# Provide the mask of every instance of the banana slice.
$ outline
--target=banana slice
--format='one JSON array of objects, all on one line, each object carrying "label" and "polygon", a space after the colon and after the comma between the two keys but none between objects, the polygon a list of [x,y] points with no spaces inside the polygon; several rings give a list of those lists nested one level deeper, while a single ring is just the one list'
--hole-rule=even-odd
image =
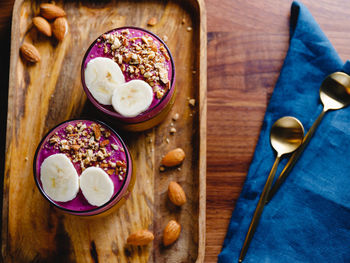
[{"label": "banana slice", "polygon": [[84,75],[85,79],[85,83],[88,89],[92,95],[100,104],[107,105],[111,105],[111,100],[114,89],[119,85],[125,83],[125,79],[123,74],[118,64],[111,59],[103,57],[99,57],[92,60],[90,60],[86,67]]},{"label": "banana slice", "polygon": [[113,93],[112,100],[112,105],[115,110],[122,115],[126,117],[134,117],[138,115],[144,111],[148,109],[152,102],[153,98],[153,92],[152,88],[149,84],[144,81],[140,80],[132,80],[124,84],[117,86]]},{"label": "banana slice", "polygon": [[110,200],[113,194],[114,190],[114,186],[113,182],[105,171],[100,168],[96,167],[88,167],[80,176],[80,187],[84,196],[88,202],[92,205],[97,206],[101,206]]},{"label": "banana slice", "polygon": [[64,154],[55,154],[46,158],[43,162],[41,166],[40,171],[41,177],[40,177],[43,188],[45,192],[52,200],[62,202],[66,202],[71,200],[75,198],[79,190],[79,178],[75,168],[69,158]]}]

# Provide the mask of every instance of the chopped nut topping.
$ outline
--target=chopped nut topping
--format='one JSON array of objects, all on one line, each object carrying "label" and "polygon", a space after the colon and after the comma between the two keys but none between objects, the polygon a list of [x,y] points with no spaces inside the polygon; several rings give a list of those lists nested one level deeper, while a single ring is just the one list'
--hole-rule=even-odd
[{"label": "chopped nut topping", "polygon": [[68,151],[70,148],[69,144],[68,146],[68,141],[66,140],[61,140],[60,143],[60,150],[63,151]]},{"label": "chopped nut topping", "polygon": [[155,26],[157,23],[158,22],[156,17],[153,17],[149,19],[147,23],[147,25],[151,26]]},{"label": "chopped nut topping", "polygon": [[190,99],[189,102],[190,105],[194,107],[195,105],[195,101],[196,103],[195,99]]},{"label": "chopped nut topping", "polygon": [[175,134],[176,132],[176,128],[172,127],[170,130],[170,134]]},{"label": "chopped nut topping", "polygon": [[179,114],[177,113],[176,112],[172,119],[175,121],[179,119]]},{"label": "chopped nut topping", "polygon": [[[124,30],[121,32],[115,32],[106,34],[102,36],[101,41],[107,51],[120,66],[123,73],[128,73],[131,79],[143,77],[146,82],[152,87],[158,87],[160,90],[156,96],[159,100],[164,96],[166,91],[170,88],[169,71],[168,64],[165,62],[170,60],[170,56],[167,49],[163,45],[147,34],[135,37],[131,37],[129,30]],[[167,36],[162,37],[166,40]]]},{"label": "chopped nut topping", "polygon": [[107,173],[110,175],[113,175],[114,173],[114,169],[110,169],[108,171],[107,169]]},{"label": "chopped nut topping", "polygon": [[113,144],[111,144],[111,146],[114,150],[118,150],[119,148],[117,145]]},{"label": "chopped nut topping", "polygon": [[162,46],[159,48],[162,53],[163,53],[164,57],[168,60],[170,60],[170,58],[167,51],[164,46]]},{"label": "chopped nut topping", "polygon": [[50,145],[51,144],[55,144],[58,143],[60,138],[56,135],[52,136],[49,140]]},{"label": "chopped nut topping", "polygon": [[103,147],[109,144],[109,140],[107,139],[108,140],[103,140],[100,144],[101,147]]},{"label": "chopped nut topping", "polygon": [[94,132],[96,140],[99,140],[101,136],[101,133],[99,125],[96,125],[96,124],[92,126],[92,128]]},{"label": "chopped nut topping", "polygon": [[120,32],[123,34],[127,34],[126,35],[130,34],[129,30],[127,29],[124,30]]},{"label": "chopped nut topping", "polygon": [[75,145],[71,145],[71,149],[74,151],[78,151],[80,149],[80,145],[79,145],[73,144]]},{"label": "chopped nut topping", "polygon": [[103,163],[99,166],[102,168],[108,168],[108,164],[107,163]]},{"label": "chopped nut topping", "polygon": [[187,29],[185,29],[189,32],[192,31],[192,27],[187,27]]},{"label": "chopped nut topping", "polygon": [[116,163],[117,167],[126,168],[126,163],[122,161],[117,161]]},{"label": "chopped nut topping", "polygon": [[72,133],[74,128],[70,123],[65,129],[67,133]]},{"label": "chopped nut topping", "polygon": [[161,90],[157,90],[156,93],[157,98],[160,99],[162,98],[164,94]]}]

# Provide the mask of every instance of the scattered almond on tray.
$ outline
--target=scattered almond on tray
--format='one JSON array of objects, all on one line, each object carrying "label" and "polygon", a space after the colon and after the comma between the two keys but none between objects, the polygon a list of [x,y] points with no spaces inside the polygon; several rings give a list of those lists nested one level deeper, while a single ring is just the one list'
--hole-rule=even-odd
[{"label": "scattered almond on tray", "polygon": [[40,6],[40,14],[45,18],[50,20],[58,17],[62,17],[66,15],[65,11],[60,7],[53,4],[47,3],[42,3]]},{"label": "scattered almond on tray", "polygon": [[173,167],[181,164],[185,158],[185,153],[182,148],[177,148],[167,153],[163,158],[161,162],[162,165],[168,167]]},{"label": "scattered almond on tray", "polygon": [[52,36],[52,31],[50,23],[44,18],[39,16],[35,17],[34,17],[32,21],[34,26],[36,27],[38,31],[47,36],[50,37]]},{"label": "scattered almond on tray", "polygon": [[127,244],[138,246],[141,246],[146,245],[153,241],[154,240],[154,236],[153,233],[148,230],[142,229],[143,230],[139,230],[131,234],[127,239]]},{"label": "scattered almond on tray", "polygon": [[[60,7],[53,4],[47,3],[42,3],[40,6],[40,16],[35,16],[32,20],[33,25],[39,32],[48,37],[54,35],[57,40],[62,41],[67,33],[68,31],[68,23],[65,17],[66,15],[65,11]],[[38,50],[32,45],[28,43],[26,43],[21,46],[20,51],[24,59],[30,62],[35,63],[40,62],[40,54]],[[48,20],[54,20],[51,25]]]},{"label": "scattered almond on tray", "polygon": [[59,17],[57,18],[56,18],[52,25],[52,29],[53,33],[57,40],[62,41],[67,33],[68,31],[68,23],[65,17]]},{"label": "scattered almond on tray", "polygon": [[173,204],[177,206],[181,206],[185,204],[187,200],[186,201],[186,196],[184,191],[182,187],[177,183],[173,181],[169,183],[168,190],[168,196],[170,200]]},{"label": "scattered almond on tray", "polygon": [[21,52],[23,58],[28,61],[32,63],[36,63],[40,61],[41,58],[40,55],[39,51],[31,44],[26,42],[24,42],[20,48],[20,52]]},{"label": "scattered almond on tray", "polygon": [[174,243],[179,237],[181,231],[181,227],[179,223],[174,220],[170,220],[172,221],[169,221],[164,230],[163,235],[163,242],[164,246],[168,246]]}]

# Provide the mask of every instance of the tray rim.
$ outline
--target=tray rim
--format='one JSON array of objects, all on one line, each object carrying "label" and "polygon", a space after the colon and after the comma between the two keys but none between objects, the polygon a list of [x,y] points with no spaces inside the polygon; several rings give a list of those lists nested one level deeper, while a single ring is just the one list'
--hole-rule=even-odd
[{"label": "tray rim", "polygon": [[[207,133],[207,21],[205,4],[204,0],[185,0],[195,7],[199,17],[199,70],[199,101],[198,105],[199,123],[199,158],[198,162],[199,178],[199,194],[198,198],[199,202],[198,221],[198,252],[196,262],[204,262],[205,255],[206,233],[206,149],[207,145],[206,141]],[[12,124],[14,120],[13,102],[16,97],[15,81],[16,73],[15,69],[19,58],[19,42],[17,41],[19,34],[19,19],[17,19],[20,15],[19,9],[25,0],[15,0],[12,11],[11,28],[10,66],[9,69],[8,104],[5,153],[5,160],[3,186],[2,228],[1,237],[1,258],[4,263],[8,256],[8,225],[9,203],[9,193],[8,188],[10,181],[10,175],[7,173],[11,157],[8,151],[10,147],[10,139],[12,138],[13,128]],[[180,4],[182,0],[174,0]]]}]

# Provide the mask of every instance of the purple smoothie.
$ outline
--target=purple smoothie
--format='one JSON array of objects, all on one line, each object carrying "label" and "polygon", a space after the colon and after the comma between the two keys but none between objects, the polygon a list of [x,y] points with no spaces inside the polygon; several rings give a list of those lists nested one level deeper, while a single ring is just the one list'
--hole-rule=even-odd
[{"label": "purple smoothie", "polygon": [[[120,199],[129,182],[132,168],[130,164],[131,160],[127,149],[117,134],[110,128],[103,123],[87,120],[72,120],[63,123],[57,126],[46,135],[38,147],[34,161],[34,165],[35,179],[38,186],[44,196],[57,206],[69,212],[86,213],[103,210],[107,209],[116,201]],[[100,207],[94,206],[88,203],[80,189],[77,195],[73,200],[66,202],[57,202],[51,199],[44,193],[40,178],[40,169],[41,165],[46,158],[56,153],[64,153],[72,162],[79,176],[85,168],[92,166],[96,166],[101,168],[108,173],[114,184],[114,192],[112,198],[105,204]]]},{"label": "purple smoothie", "polygon": [[[82,65],[82,81],[85,92],[92,103],[100,110],[126,123],[138,123],[150,119],[156,115],[166,106],[174,92],[174,88],[173,88],[175,76],[174,63],[168,48],[162,40],[152,33],[144,29],[132,27],[124,27],[122,28],[115,29],[101,35],[90,47],[86,53]],[[134,117],[125,117],[116,112],[111,105],[103,105],[96,101],[87,88],[85,84],[85,69],[90,60],[98,57],[106,57],[112,59],[119,64],[125,78],[126,82],[136,79],[144,80],[152,86],[153,90],[153,101],[147,110]],[[133,62],[125,62],[125,54],[123,51],[131,50],[134,46],[144,44],[143,37],[147,37],[157,48],[155,52],[157,58],[164,60],[161,64],[166,71],[168,83],[165,83],[160,80],[156,81],[150,81],[143,76],[140,71],[139,74],[131,73],[128,71],[128,67],[133,66]],[[116,36],[125,35],[129,41],[127,46],[112,50],[112,44],[108,43],[109,39],[109,35]],[[142,49],[138,51],[132,51],[140,55],[143,51]],[[120,62],[117,55],[121,55],[124,59]],[[153,68],[152,67],[151,72],[155,72],[158,70]],[[120,48],[126,48],[121,51]],[[123,33],[127,30],[127,34]],[[139,65],[145,65],[141,63]]]}]

